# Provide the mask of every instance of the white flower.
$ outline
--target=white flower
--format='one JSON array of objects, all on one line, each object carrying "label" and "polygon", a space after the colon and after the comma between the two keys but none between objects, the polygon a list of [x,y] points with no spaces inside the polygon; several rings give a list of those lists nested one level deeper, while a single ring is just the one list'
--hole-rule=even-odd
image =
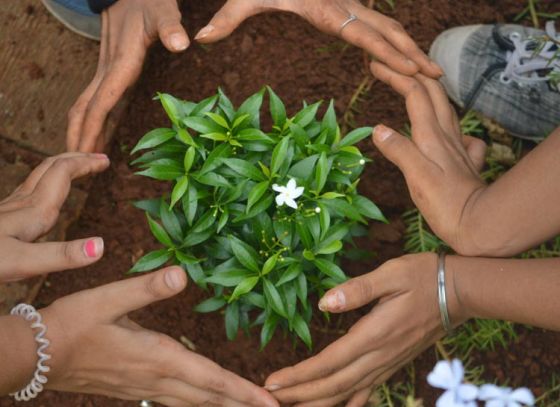
[{"label": "white flower", "polygon": [[304,187],[297,187],[296,181],[294,179],[290,179],[285,187],[275,184],[272,186],[273,190],[280,193],[276,197],[276,202],[278,206],[286,205],[292,208],[297,209],[297,205],[295,200],[302,195],[304,191]]},{"label": "white flower", "polygon": [[436,403],[436,407],[477,407],[476,399],[478,394],[478,387],[474,385],[462,383],[464,376],[464,369],[461,362],[455,358],[452,362],[446,361],[439,361],[427,378],[429,384],[434,387],[446,390],[439,398]]},{"label": "white flower", "polygon": [[321,214],[321,208],[320,207],[316,207],[315,210],[315,212],[319,214],[320,212]]},{"label": "white flower", "polygon": [[534,396],[528,388],[521,388],[514,390],[510,388],[502,388],[492,384],[486,384],[481,387],[479,395],[480,400],[486,401],[486,407],[521,407],[524,405],[529,406],[533,406],[535,402]]}]

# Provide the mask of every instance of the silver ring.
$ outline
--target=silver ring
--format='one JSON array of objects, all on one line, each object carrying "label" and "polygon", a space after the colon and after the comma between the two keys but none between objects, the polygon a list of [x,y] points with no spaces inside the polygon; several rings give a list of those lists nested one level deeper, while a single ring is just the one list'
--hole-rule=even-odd
[{"label": "silver ring", "polygon": [[347,20],[342,23],[339,29],[339,34],[342,32],[345,27],[358,19],[357,15],[351,14]]}]

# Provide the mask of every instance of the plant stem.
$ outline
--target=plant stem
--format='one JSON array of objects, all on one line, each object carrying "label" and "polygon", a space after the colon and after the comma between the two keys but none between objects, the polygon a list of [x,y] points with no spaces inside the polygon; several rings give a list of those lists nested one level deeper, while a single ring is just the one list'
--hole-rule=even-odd
[{"label": "plant stem", "polygon": [[540,26],[540,25],[537,13],[536,8],[535,0],[529,0],[529,9],[532,20],[534,27],[538,29]]}]

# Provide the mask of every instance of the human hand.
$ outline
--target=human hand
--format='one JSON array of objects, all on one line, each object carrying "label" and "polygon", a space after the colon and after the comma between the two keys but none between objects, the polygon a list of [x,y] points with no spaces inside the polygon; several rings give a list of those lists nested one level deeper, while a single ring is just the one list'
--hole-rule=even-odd
[{"label": "human hand", "polygon": [[176,0],[121,0],[102,12],[102,24],[101,45],[97,71],[93,79],[70,110],[67,134],[67,147],[69,151],[79,151],[83,152],[102,151],[105,143],[102,132],[103,126],[110,111],[117,103],[128,87],[132,85],[140,75],[148,47],[159,38],[167,49],[172,52],[181,52],[188,48],[190,42],[187,34],[181,23],[181,16]]},{"label": "human hand", "polygon": [[[341,37],[348,42],[366,51],[378,60],[406,75],[412,75],[420,71],[428,76],[436,78],[443,74],[442,69],[421,50],[398,22],[378,12],[364,6],[358,0],[228,0],[224,6],[216,14],[207,26],[200,30],[195,39],[202,43],[210,43],[225,38],[245,20],[253,15],[269,11],[287,11],[295,13],[309,22],[323,32]],[[341,30],[342,25],[351,15],[355,15],[358,19]]]},{"label": "human hand", "polygon": [[481,254],[469,234],[469,228],[477,225],[475,220],[470,215],[470,210],[486,186],[478,174],[484,164],[485,148],[484,142],[476,138],[462,135],[456,114],[439,82],[419,74],[414,77],[409,77],[399,74],[383,65],[373,62],[371,66],[373,74],[382,81],[390,85],[406,98],[407,109],[411,123],[412,140],[382,125],[376,127],[374,131],[373,142],[385,157],[399,167],[405,177],[412,199],[434,232],[459,254],[470,256]]},{"label": "human hand", "polygon": [[148,399],[167,406],[178,407],[202,405],[242,407],[247,406],[266,406],[277,407],[278,403],[267,391],[228,371],[198,354],[188,351],[185,347],[168,336],[145,329],[128,319],[127,313],[177,294],[185,288],[187,282],[185,272],[177,267],[169,267],[160,271],[77,293],[60,299],[41,311],[45,324],[48,328],[46,336],[50,341],[49,351],[52,355],[46,388],[60,391],[96,394],[128,400]]},{"label": "human hand", "polygon": [[0,283],[18,280],[50,272],[82,267],[93,263],[100,259],[103,253],[103,240],[99,238],[91,238],[65,242],[31,243],[47,233],[56,223],[60,210],[70,191],[71,183],[74,179],[105,170],[109,164],[109,159],[102,154],[67,153],[45,159],[10,196],[0,202]]},{"label": "human hand", "polygon": [[[266,386],[281,402],[293,404],[298,407],[330,407],[346,401],[346,407],[360,407],[366,404],[374,387],[383,383],[395,372],[444,335],[437,301],[437,261],[435,253],[423,253],[390,260],[374,271],[351,280],[330,290],[324,295],[319,304],[320,310],[336,313],[346,312],[377,301],[372,310],[352,327],[347,334],[327,347],[317,355],[297,364],[274,373],[266,381]],[[467,319],[459,309],[452,273],[447,273],[447,292],[449,311],[455,325]]]}]

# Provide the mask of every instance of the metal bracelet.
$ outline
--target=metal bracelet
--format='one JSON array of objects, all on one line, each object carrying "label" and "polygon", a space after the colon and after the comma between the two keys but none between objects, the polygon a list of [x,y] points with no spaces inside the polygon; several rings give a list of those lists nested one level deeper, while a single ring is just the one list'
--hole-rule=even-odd
[{"label": "metal bracelet", "polygon": [[451,324],[449,315],[447,302],[445,278],[446,274],[445,265],[445,259],[446,253],[440,249],[438,256],[437,284],[438,290],[438,300],[440,313],[443,327],[445,331],[448,335],[452,333],[453,329]]},{"label": "metal bracelet", "polygon": [[31,328],[37,331],[34,338],[38,345],[37,351],[38,359],[34,375],[30,383],[24,388],[14,393],[10,394],[18,401],[28,401],[34,398],[44,390],[44,386],[49,379],[44,374],[50,371],[50,367],[43,364],[51,358],[51,355],[45,352],[50,343],[45,337],[47,327],[43,324],[41,315],[33,306],[26,304],[20,304],[11,309],[11,315],[17,315],[23,317],[26,321],[31,322]]}]

